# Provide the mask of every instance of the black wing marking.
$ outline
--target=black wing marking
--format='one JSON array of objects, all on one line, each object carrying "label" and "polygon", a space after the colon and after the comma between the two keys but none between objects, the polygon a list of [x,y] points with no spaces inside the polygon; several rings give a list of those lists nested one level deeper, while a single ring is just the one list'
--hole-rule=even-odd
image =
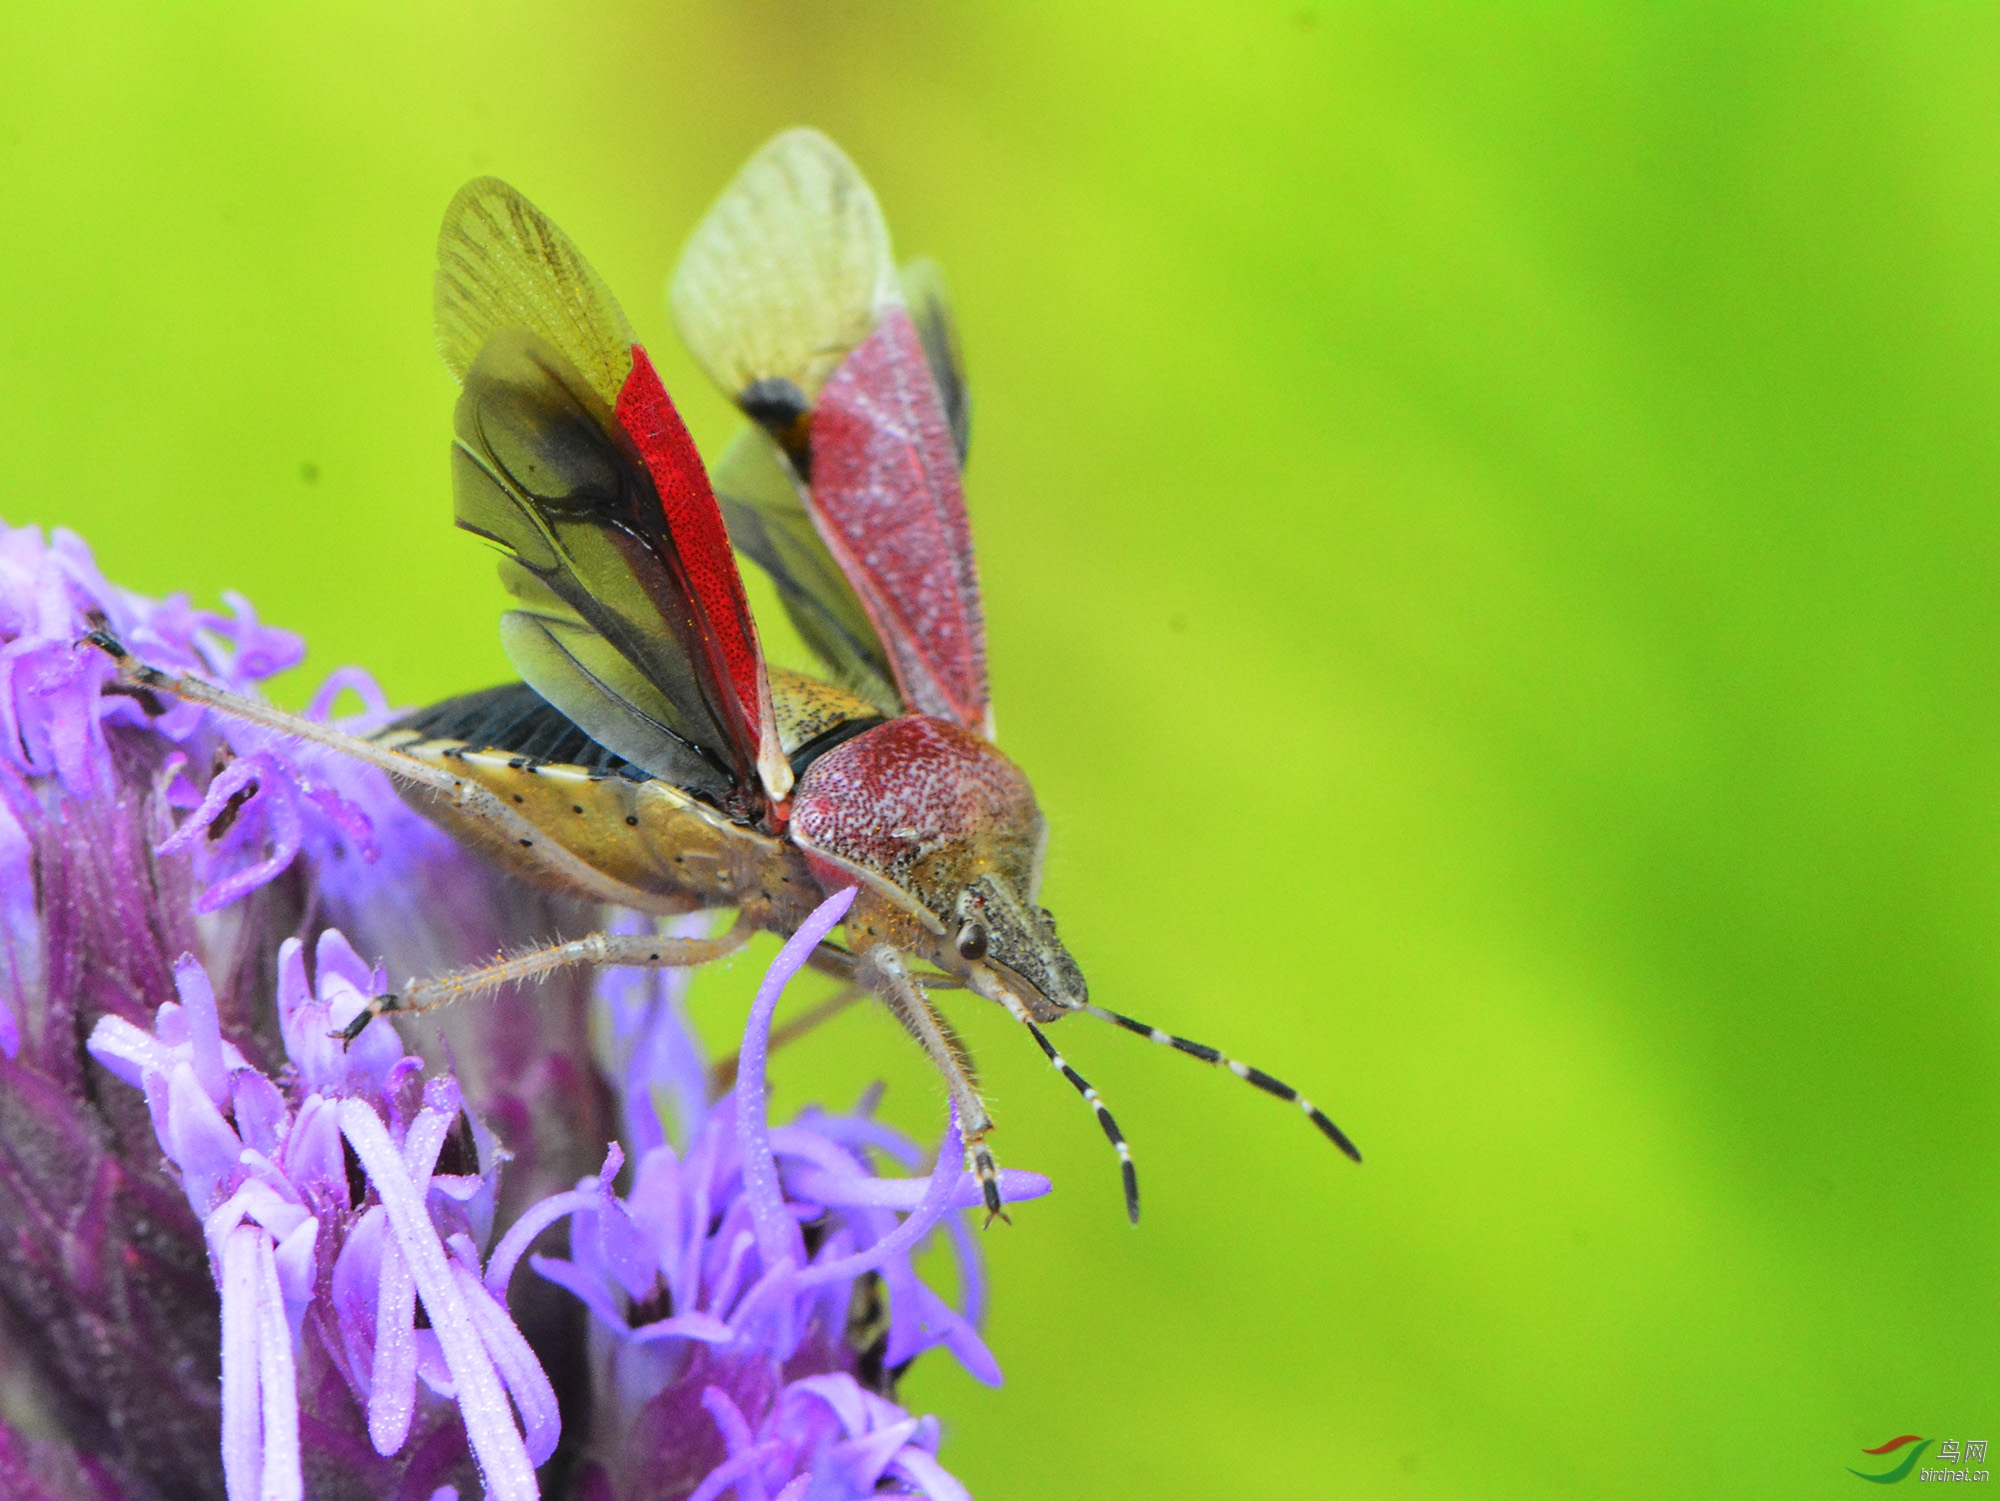
[{"label": "black wing marking", "polygon": [[[574,767],[596,775],[617,776],[636,782],[654,780],[653,775],[591,739],[574,721],[525,683],[510,683],[449,699],[403,716],[385,728],[384,733],[406,731],[427,740],[458,741],[466,751],[491,751],[519,758],[531,764]],[[793,749],[787,757],[795,776],[802,776],[818,757],[883,722],[880,718],[866,717],[836,723]]]},{"label": "black wing marking", "polygon": [[467,751],[492,751],[522,758],[537,765],[573,766],[589,772],[623,776],[634,781],[651,780],[653,775],[593,741],[579,726],[525,683],[512,683],[456,697],[405,715],[386,728],[390,731],[405,731],[430,739],[461,742]]}]

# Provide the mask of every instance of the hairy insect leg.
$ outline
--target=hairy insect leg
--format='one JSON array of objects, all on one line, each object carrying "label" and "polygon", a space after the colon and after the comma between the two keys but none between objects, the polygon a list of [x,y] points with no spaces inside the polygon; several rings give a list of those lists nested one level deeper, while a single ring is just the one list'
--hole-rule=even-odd
[{"label": "hairy insect leg", "polygon": [[559,969],[579,964],[671,968],[693,967],[711,962],[742,948],[756,930],[749,917],[739,916],[733,927],[717,938],[705,939],[638,934],[596,933],[583,938],[532,950],[486,965],[463,969],[409,984],[402,992],[377,997],[340,1032],[343,1039],[352,1042],[377,1015],[423,1013],[518,982],[539,979]]},{"label": "hairy insect leg", "polygon": [[498,842],[534,851],[535,862],[559,880],[596,900],[649,911],[657,904],[645,894],[599,872],[552,839],[489,790],[451,772],[379,744],[185,674],[170,673],[141,662],[102,628],[88,633],[80,642],[106,652],[118,666],[118,681],[128,689],[198,704],[231,718],[299,739],[373,766],[407,786],[420,789],[452,807],[458,813],[494,827]]},{"label": "hairy insect leg", "polygon": [[1257,1088],[1297,1106],[1330,1141],[1357,1164],[1363,1160],[1360,1152],[1343,1131],[1320,1110],[1286,1083],[1263,1071],[1222,1054],[1219,1050],[1164,1031],[1126,1015],[1090,1003],[1078,1009],[1150,1040],[1227,1071]]},{"label": "hairy insect leg", "polygon": [[[805,1035],[846,1010],[867,993],[858,985],[849,985],[772,1031],[767,1047],[771,1053]],[[718,1094],[733,1087],[737,1077],[740,1054],[733,1053],[711,1065],[710,1074],[712,1086]]]},{"label": "hairy insect leg", "polygon": [[881,999],[921,1046],[942,1075],[959,1115],[969,1163],[980,1183],[989,1226],[994,1218],[1007,1220],[999,1190],[997,1164],[984,1142],[993,1124],[980,1093],[967,1049],[930,1002],[897,950],[883,943],[862,954],[855,978]]}]

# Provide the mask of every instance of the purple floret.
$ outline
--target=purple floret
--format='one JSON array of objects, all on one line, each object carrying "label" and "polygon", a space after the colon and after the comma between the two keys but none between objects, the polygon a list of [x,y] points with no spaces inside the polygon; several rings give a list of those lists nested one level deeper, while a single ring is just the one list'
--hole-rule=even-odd
[{"label": "purple floret", "polygon": [[[305,1472],[298,1397],[302,1364],[330,1367],[345,1377],[387,1480],[400,1477],[413,1430],[429,1436],[445,1419],[445,1399],[453,1400],[490,1495],[521,1501],[534,1496],[533,1464],[552,1454],[559,1428],[553,1392],[524,1339],[480,1284],[476,1243],[490,1233],[497,1153],[462,1149],[448,1167],[439,1158],[453,1133],[476,1140],[450,1077],[422,1081],[422,1060],[404,1055],[393,1029],[378,1024],[343,1053],[330,1034],[359,1011],[381,984],[337,931],[327,930],[316,944],[317,986],[308,990],[297,939],[280,950],[278,994],[281,1030],[292,1053],[281,1084],[253,1066],[222,1035],[206,971],[189,956],[175,970],[181,1003],[160,1006],[151,1033],[113,1016],[97,1023],[88,1051],[116,1077],[143,1089],[159,1143],[201,1221],[221,1302],[222,1462],[230,1493],[275,1498],[302,1496]],[[520,1432],[506,1409],[503,1385],[523,1417]],[[431,1397],[421,1403],[415,1382],[422,1371]],[[421,1294],[429,1328],[414,1323]]]},{"label": "purple floret", "polygon": [[[944,1344],[977,1378],[997,1384],[1001,1373],[964,1312],[953,1310],[917,1277],[909,1258],[936,1228],[982,1202],[954,1123],[925,1178],[879,1178],[871,1156],[914,1163],[915,1145],[858,1111],[842,1117],[811,1110],[790,1126],[770,1128],[765,1117],[765,1052],[776,999],[853,899],[851,890],[829,899],[785,946],[761,985],[744,1039],[737,1088],[691,1121],[686,1155],[663,1142],[639,1158],[629,1193],[618,1198],[602,1176],[524,1216],[489,1262],[489,1286],[499,1289],[513,1270],[513,1242],[534,1232],[539,1217],[572,1216],[571,1258],[530,1257],[535,1271],[573,1292],[595,1316],[601,1390],[617,1402],[606,1440],[593,1444],[597,1462],[620,1497],[683,1497],[738,1455],[707,1394],[720,1390],[745,1421],[768,1427],[820,1409],[784,1398],[792,1384],[809,1377],[851,1387],[869,1401],[851,1412],[901,1411],[888,1400],[894,1374],[925,1349]],[[627,1045],[670,1061],[701,1056],[675,1006],[655,1009],[650,1034]],[[1003,1173],[1002,1196],[1017,1201],[1047,1192],[1048,1181],[1032,1173]],[[710,1463],[662,1472],[656,1459],[662,1449]],[[886,1329],[853,1316],[886,1295]],[[914,1474],[934,1471],[935,1425],[926,1451],[908,1460]],[[808,1472],[820,1462],[818,1448],[802,1439],[797,1456]],[[758,1475],[787,1462],[758,1448]],[[963,1495],[951,1487],[921,1494]]]}]

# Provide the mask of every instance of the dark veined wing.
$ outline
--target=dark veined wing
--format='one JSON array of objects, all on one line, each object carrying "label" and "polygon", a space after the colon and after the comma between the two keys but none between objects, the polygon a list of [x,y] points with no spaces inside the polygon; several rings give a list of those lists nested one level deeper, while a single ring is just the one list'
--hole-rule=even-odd
[{"label": "dark veined wing", "polygon": [[[781,447],[802,506],[838,572],[852,588],[904,706],[990,734],[982,612],[959,472],[968,406],[941,281],[931,271],[913,270],[916,313],[904,291],[872,191],[840,150],[816,132],[795,129],[776,138],[753,158],[698,227],[669,288],[670,308],[695,358]],[[793,566],[794,596],[823,621],[845,613],[815,571]],[[733,498],[767,519],[776,512],[730,490]],[[828,659],[838,673],[852,670],[837,655]]]},{"label": "dark veined wing", "polygon": [[508,549],[500,574],[519,606],[502,617],[502,644],[522,678],[600,743],[627,760],[748,816],[790,792],[791,774],[779,747],[763,661],[719,510],[691,441],[615,302],[564,234],[505,183],[483,178],[462,189],[445,217],[436,294],[439,348],[465,387],[455,412],[454,493],[458,523]]}]

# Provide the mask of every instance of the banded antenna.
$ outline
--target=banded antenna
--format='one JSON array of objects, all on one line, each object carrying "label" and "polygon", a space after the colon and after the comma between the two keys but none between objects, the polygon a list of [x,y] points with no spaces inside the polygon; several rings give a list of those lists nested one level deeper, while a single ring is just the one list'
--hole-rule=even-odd
[{"label": "banded antenna", "polygon": [[1227,1071],[1264,1092],[1297,1106],[1332,1143],[1357,1164],[1362,1161],[1362,1155],[1350,1139],[1331,1119],[1293,1088],[1270,1074],[1222,1054],[1219,1050],[1167,1032],[1131,1017],[1093,1004],[1086,1003],[1075,1008],[1165,1046]]},{"label": "banded antenna", "polygon": [[1140,1206],[1137,1176],[1129,1146],[1110,1111],[1098,1093],[1057,1051],[1037,1024],[1024,1016],[1022,1021],[1053,1065],[1072,1084],[1095,1113],[1100,1125],[1119,1158],[1129,1222],[1138,1223]]}]

